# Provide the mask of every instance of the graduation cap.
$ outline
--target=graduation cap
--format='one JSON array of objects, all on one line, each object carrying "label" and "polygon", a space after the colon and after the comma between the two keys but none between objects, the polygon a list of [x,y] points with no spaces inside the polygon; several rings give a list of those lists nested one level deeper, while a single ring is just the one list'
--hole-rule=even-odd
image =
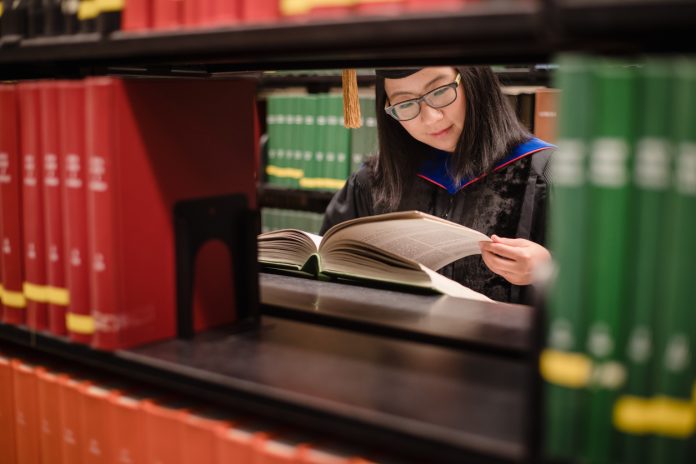
[{"label": "graduation cap", "polygon": [[[343,69],[342,74],[343,104],[344,108],[344,126],[348,128],[357,128],[361,127],[361,117],[358,92],[356,69]],[[375,74],[379,77],[391,79],[398,79],[407,77],[419,71],[424,68],[394,68],[376,69]]]}]

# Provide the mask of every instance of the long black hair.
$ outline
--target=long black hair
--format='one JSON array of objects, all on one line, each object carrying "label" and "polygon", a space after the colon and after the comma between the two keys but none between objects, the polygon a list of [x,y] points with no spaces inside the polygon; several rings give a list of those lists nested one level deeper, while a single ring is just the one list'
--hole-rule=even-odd
[{"label": "long black hair", "polygon": [[[497,77],[489,67],[455,67],[460,74],[466,105],[464,126],[449,167],[451,175],[457,183],[467,177],[474,177],[490,171],[498,160],[505,156],[513,147],[529,139],[531,135],[519,121],[502,92]],[[396,210],[408,183],[413,181],[419,167],[430,149],[428,145],[414,139],[401,125],[384,111],[387,99],[383,77],[376,76],[376,115],[379,141],[378,154],[367,162],[374,177],[373,199],[377,205],[387,210]]]}]

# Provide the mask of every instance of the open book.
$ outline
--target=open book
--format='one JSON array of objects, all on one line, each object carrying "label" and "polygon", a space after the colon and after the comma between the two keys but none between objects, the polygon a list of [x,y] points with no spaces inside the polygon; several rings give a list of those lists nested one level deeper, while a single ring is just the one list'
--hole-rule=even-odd
[{"label": "open book", "polygon": [[488,298],[434,271],[454,261],[467,256],[480,253],[479,242],[491,240],[486,235],[458,224],[418,211],[405,211],[358,218],[335,225],[323,237],[294,229],[284,229],[261,234],[258,238],[259,262],[268,267],[300,271],[317,276],[322,275],[353,280],[374,281],[395,285],[401,285],[463,298],[492,301]]}]

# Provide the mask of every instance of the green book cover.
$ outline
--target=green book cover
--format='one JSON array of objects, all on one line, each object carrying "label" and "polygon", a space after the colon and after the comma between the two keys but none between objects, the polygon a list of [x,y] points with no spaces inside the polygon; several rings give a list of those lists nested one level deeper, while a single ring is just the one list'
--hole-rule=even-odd
[{"label": "green book cover", "polygon": [[318,97],[311,94],[305,96],[303,100],[303,116],[304,120],[303,135],[303,177],[300,181],[300,187],[304,187],[303,179],[310,179],[315,177],[316,166],[315,168],[314,154],[316,145],[316,117]]},{"label": "green book cover", "polygon": [[659,272],[663,250],[663,238],[666,231],[667,194],[671,181],[671,165],[672,147],[671,143],[674,78],[670,60],[649,59],[639,69],[637,102],[640,118],[633,177],[631,234],[626,237],[631,241],[631,253],[627,267],[630,279],[628,301],[628,339],[625,347],[627,372],[628,376],[626,386],[614,408],[614,424],[621,433],[622,462],[640,464],[649,462],[649,437],[652,432],[647,405],[652,394],[652,379],[654,364],[654,327],[659,315],[654,312],[664,295],[660,295]]},{"label": "green book cover", "polygon": [[290,160],[289,165],[290,169],[287,174],[289,179],[288,184],[294,188],[298,188],[300,179],[303,175],[303,152],[304,132],[303,101],[304,95],[300,94],[294,94],[291,96],[290,111]]},{"label": "green book cover", "polygon": [[612,415],[613,407],[626,376],[624,350],[628,320],[627,281],[628,245],[631,191],[629,187],[636,128],[636,68],[619,61],[600,60],[594,68],[595,84],[595,111],[592,143],[589,162],[588,181],[590,188],[590,232],[588,253],[590,261],[588,289],[588,310],[591,320],[588,326],[587,349],[593,362],[593,374],[589,392],[586,456],[588,462],[594,464],[615,462],[619,451],[618,434],[613,426]]},{"label": "green book cover", "polygon": [[316,189],[320,188],[319,182],[326,177],[326,154],[328,150],[329,134],[328,117],[330,108],[329,101],[329,94],[324,93],[319,96],[318,100],[316,124],[317,137],[316,138],[316,149],[314,158],[315,162],[315,175],[312,183],[309,188]]},{"label": "green book cover", "polygon": [[270,184],[277,184],[278,180],[274,169],[277,165],[277,154],[279,138],[278,131],[278,97],[272,94],[267,96],[267,125],[268,143],[266,166],[265,170],[267,182]]},{"label": "green book cover", "polygon": [[350,172],[350,162],[349,155],[351,150],[350,147],[351,138],[350,129],[346,128],[343,111],[343,96],[339,95],[337,108],[338,120],[336,134],[336,164],[333,179],[337,181],[332,183],[331,190],[337,190],[342,187]]},{"label": "green book cover", "polygon": [[552,187],[550,198],[549,246],[557,268],[557,277],[549,295],[547,349],[542,353],[541,370],[545,382],[545,452],[548,457],[559,459],[575,458],[581,449],[584,389],[587,385],[591,363],[584,351],[586,317],[588,309],[586,298],[588,237],[588,191],[586,175],[589,140],[594,113],[593,102],[593,84],[590,58],[578,55],[564,55],[559,58],[554,86],[561,89],[559,108],[559,130],[558,149],[550,160]]},{"label": "green book cover", "polygon": [[664,260],[661,267],[662,285],[664,290],[656,323],[656,382],[653,400],[654,416],[660,420],[655,424],[654,447],[651,454],[653,463],[688,463],[688,442],[693,436],[696,425],[696,403],[693,396],[694,374],[696,370],[693,347],[696,322],[693,301],[694,276],[696,272],[696,188],[696,61],[683,59],[675,62],[676,84],[674,107],[675,150],[673,187],[670,193],[671,212],[666,234]]},{"label": "green book cover", "polygon": [[276,150],[276,175],[278,185],[284,186],[288,186],[288,180],[285,171],[288,167],[289,137],[289,122],[290,118],[289,111],[290,102],[287,94],[281,94],[276,97],[278,111],[277,115],[278,137],[278,142]]}]

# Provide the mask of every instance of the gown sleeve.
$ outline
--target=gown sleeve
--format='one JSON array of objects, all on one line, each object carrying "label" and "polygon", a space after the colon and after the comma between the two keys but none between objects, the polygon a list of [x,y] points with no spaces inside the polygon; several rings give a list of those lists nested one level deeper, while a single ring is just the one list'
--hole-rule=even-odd
[{"label": "gown sleeve", "polygon": [[372,215],[374,214],[374,210],[371,192],[369,188],[370,183],[368,169],[365,167],[351,175],[341,190],[334,195],[325,212],[323,224],[320,231],[320,235],[324,235],[328,229],[337,224],[354,218]]}]

